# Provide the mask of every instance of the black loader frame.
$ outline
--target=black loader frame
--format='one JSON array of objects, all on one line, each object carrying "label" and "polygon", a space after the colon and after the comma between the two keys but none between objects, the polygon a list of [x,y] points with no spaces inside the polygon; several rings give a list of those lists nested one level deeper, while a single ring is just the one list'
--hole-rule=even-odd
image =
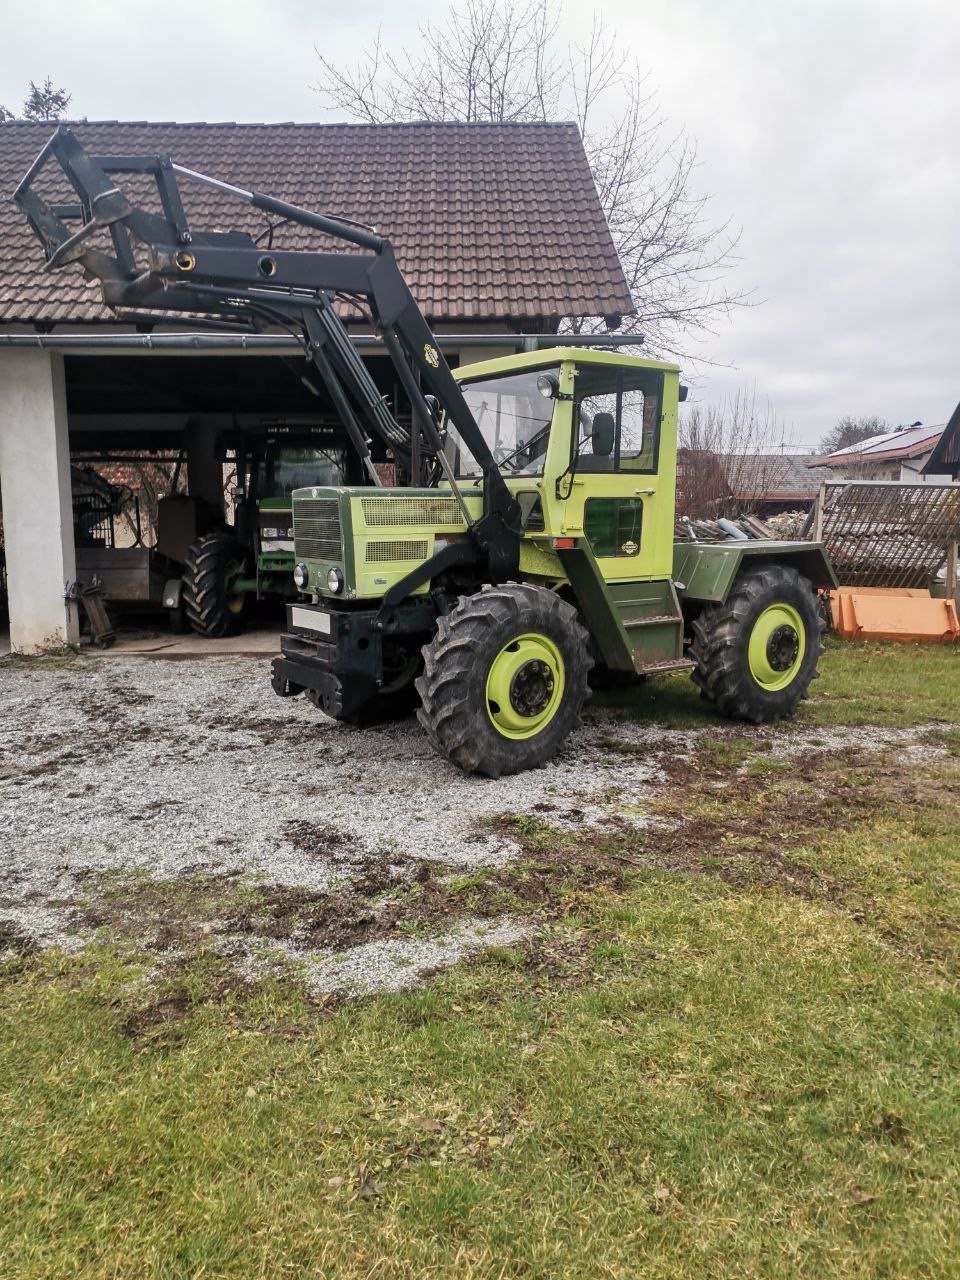
[{"label": "black loader frame", "polygon": [[[408,474],[418,472],[426,455],[449,482],[466,518],[471,539],[441,551],[391,590],[391,606],[453,564],[478,564],[484,580],[500,584],[518,576],[521,513],[445,359],[398,266],[389,240],[369,229],[217,180],[174,163],[168,156],[89,155],[69,128],[60,126],[43,148],[12,196],[42,243],[48,271],[76,263],[101,282],[103,299],[123,319],[158,323],[158,313],[183,314],[192,328],[209,327],[256,333],[277,325],[294,334],[323,383],[373,485],[380,482],[370,454],[369,439],[377,436],[403,463]],[[189,226],[180,191],[180,179],[205,184],[286,223],[296,223],[355,247],[337,252],[286,251],[263,247],[248,233],[196,231]],[[408,432],[386,406],[334,306],[337,296],[362,303],[385,346],[413,410],[413,430]],[[439,412],[444,412],[483,471],[483,512],[476,520],[469,514],[444,456],[438,425]],[[154,180],[163,215],[132,205],[112,179],[124,175],[145,175]],[[49,204],[34,187],[48,161],[57,162],[79,202]]]}]

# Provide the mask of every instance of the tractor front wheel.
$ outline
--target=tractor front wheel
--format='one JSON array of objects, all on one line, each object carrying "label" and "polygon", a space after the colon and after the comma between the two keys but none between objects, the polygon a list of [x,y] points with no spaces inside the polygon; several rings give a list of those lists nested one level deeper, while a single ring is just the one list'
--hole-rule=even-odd
[{"label": "tractor front wheel", "polygon": [[461,598],[450,614],[440,618],[435,636],[423,649],[424,671],[415,683],[422,703],[417,715],[434,747],[464,771],[495,778],[543,765],[551,760],[577,722],[588,691],[587,680],[591,665],[588,636],[574,608],[553,592],[527,583],[484,587],[478,594]]},{"label": "tractor front wheel", "polygon": [[183,574],[183,597],[186,616],[194,632],[207,637],[217,638],[236,634],[240,629],[247,599],[245,593],[234,590],[232,584],[243,576],[244,558],[242,549],[228,534],[216,533],[203,537],[189,548]]},{"label": "tractor front wheel", "polygon": [[706,608],[694,622],[691,654],[697,665],[692,677],[704,696],[729,718],[765,724],[793,714],[817,673],[818,658],[823,651],[821,636],[825,624],[810,582],[789,565],[770,564],[747,570],[736,579],[724,603]]}]

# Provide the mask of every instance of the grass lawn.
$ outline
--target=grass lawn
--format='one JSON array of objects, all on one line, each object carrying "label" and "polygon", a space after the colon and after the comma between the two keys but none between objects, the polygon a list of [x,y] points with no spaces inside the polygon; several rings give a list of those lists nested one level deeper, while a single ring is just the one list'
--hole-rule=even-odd
[{"label": "grass lawn", "polygon": [[[494,951],[437,977],[422,990],[343,1003],[313,999],[293,976],[231,988],[215,953],[200,951],[172,978],[156,975],[136,950],[106,941],[75,956],[50,953],[12,957],[0,973],[0,1277],[587,1277],[930,1277],[957,1275],[960,1266],[960,655],[955,650],[833,644],[801,723],[807,731],[839,725],[923,726],[918,746],[785,756],[735,729],[709,734],[661,791],[648,828],[572,838],[532,815],[516,815],[525,850],[517,866],[456,884],[467,910],[487,893],[539,925],[535,942]],[[686,683],[668,679],[640,690],[623,713],[684,727],[715,724]]]}]

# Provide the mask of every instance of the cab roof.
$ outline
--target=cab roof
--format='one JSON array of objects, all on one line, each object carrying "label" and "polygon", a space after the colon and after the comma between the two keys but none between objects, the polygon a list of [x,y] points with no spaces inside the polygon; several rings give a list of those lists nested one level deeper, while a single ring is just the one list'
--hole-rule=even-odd
[{"label": "cab roof", "polygon": [[622,351],[578,346],[558,346],[531,352],[523,352],[460,366],[453,371],[455,377],[460,381],[505,373],[555,366],[567,362],[604,366],[643,368],[679,373],[681,368],[675,363],[626,354]]}]

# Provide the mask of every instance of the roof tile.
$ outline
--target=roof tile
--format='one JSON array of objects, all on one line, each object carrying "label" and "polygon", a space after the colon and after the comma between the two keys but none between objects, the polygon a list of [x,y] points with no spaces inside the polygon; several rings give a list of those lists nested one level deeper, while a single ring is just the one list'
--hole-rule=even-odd
[{"label": "roof tile", "polygon": [[[167,154],[186,167],[323,212],[349,217],[389,236],[418,303],[432,321],[511,319],[529,323],[569,316],[597,316],[630,312],[631,301],[576,126],[569,123],[493,125],[444,124],[360,125],[98,122],[70,126],[93,154]],[[10,122],[0,124],[0,234],[7,263],[18,264],[0,279],[0,322],[109,321],[115,318],[76,269],[45,277],[39,247],[20,211],[7,199],[51,132],[50,123]],[[209,188],[183,182],[185,206],[194,229],[239,229],[258,235],[267,228],[266,216]],[[274,247],[323,249],[332,242],[307,228],[285,226],[274,234]],[[159,212],[158,200],[143,179],[123,178],[125,190]],[[53,187],[53,165],[36,186],[47,198],[66,199],[69,193]]]}]

